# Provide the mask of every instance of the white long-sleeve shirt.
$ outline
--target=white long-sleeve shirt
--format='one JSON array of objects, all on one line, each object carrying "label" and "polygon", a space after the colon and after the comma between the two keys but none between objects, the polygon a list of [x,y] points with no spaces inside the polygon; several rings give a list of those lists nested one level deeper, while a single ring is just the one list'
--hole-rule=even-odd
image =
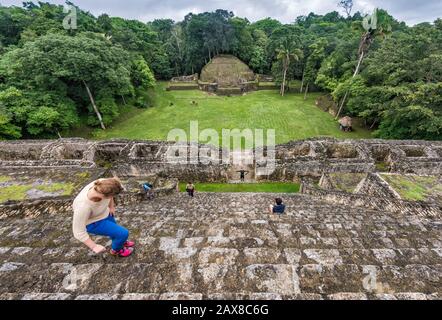
[{"label": "white long-sleeve shirt", "polygon": [[78,241],[84,242],[90,238],[88,232],[87,234],[86,226],[92,223],[105,219],[109,216],[109,206],[111,199],[104,199],[99,202],[94,202],[88,199],[87,195],[89,190],[94,186],[95,181],[94,181],[82,189],[74,200],[73,205],[73,223],[72,227],[74,236]]}]

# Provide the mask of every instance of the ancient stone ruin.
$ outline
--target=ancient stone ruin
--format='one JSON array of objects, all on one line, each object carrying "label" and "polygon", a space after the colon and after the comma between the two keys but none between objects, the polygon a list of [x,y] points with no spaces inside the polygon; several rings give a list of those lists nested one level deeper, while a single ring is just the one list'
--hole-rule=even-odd
[{"label": "ancient stone ruin", "polygon": [[197,79],[199,78],[198,74],[192,74],[194,75],[185,76],[173,77],[171,80],[171,82],[189,82],[191,83],[199,80]]},{"label": "ancient stone ruin", "polygon": [[203,69],[202,68],[199,84],[201,90],[212,92],[222,95],[238,94],[257,89],[257,84],[256,77],[252,70],[247,65],[237,58],[231,55],[220,55],[212,59]]},{"label": "ancient stone ruin", "polygon": [[[178,155],[184,159],[196,150],[201,156],[197,163],[179,164],[166,161],[171,144],[166,142],[122,140],[96,141],[73,139],[0,142],[0,299],[346,299],[440,299],[442,267],[442,142],[416,141],[349,140],[318,138],[276,146],[275,172],[267,176],[258,176],[254,172],[269,163],[262,161],[247,164],[250,182],[283,181],[301,183],[301,192],[297,194],[243,193],[197,193],[195,200],[175,190],[179,181],[228,182],[238,179],[235,172],[245,164],[206,163],[211,156],[232,157],[232,152],[203,145],[183,145]],[[81,187],[97,178],[118,175],[127,189],[118,199],[117,219],[129,229],[138,246],[135,254],[127,259],[93,255],[71,235],[71,202]],[[284,216],[269,215],[266,209],[276,196],[283,197],[287,208]],[[138,186],[145,181],[153,182],[157,195],[153,201],[146,200]],[[98,237],[99,244],[108,245],[107,239]],[[250,156],[261,150],[250,150]]]},{"label": "ancient stone ruin", "polygon": [[[184,76],[172,78],[167,90],[192,90],[199,89],[211,93],[215,93],[219,95],[237,95],[258,89],[259,79],[250,68],[243,62],[234,56],[225,54],[214,57],[202,70],[198,79],[198,74],[188,76]],[[270,87],[274,89],[274,85]]]}]

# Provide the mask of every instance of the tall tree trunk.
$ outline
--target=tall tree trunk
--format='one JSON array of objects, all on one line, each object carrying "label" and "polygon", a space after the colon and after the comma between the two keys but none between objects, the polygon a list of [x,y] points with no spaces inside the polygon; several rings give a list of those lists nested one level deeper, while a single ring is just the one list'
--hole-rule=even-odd
[{"label": "tall tree trunk", "polygon": [[88,86],[84,80],[83,79],[83,84],[84,84],[88,94],[93,107],[99,121],[102,129],[105,130],[106,130],[106,128],[103,122],[102,117],[95,103],[94,99],[90,90]]},{"label": "tall tree trunk", "polygon": [[126,105],[126,101],[124,95],[121,95],[121,96],[123,100],[124,105]]},{"label": "tall tree trunk", "polygon": [[307,96],[309,88],[309,83],[307,83],[305,92],[304,99],[305,101],[307,98]]},{"label": "tall tree trunk", "polygon": [[339,109],[335,119],[338,119],[345,103],[347,97],[349,92],[349,90],[347,90],[343,98]]},{"label": "tall tree trunk", "polygon": [[372,130],[377,122],[377,120],[374,120],[373,124],[371,125],[369,129]]},{"label": "tall tree trunk", "polygon": [[287,73],[289,68],[290,62],[290,57],[287,55],[283,65],[284,69],[283,80],[282,92],[282,96],[284,96],[286,89],[286,85]]},{"label": "tall tree trunk", "polygon": [[[361,65],[365,55],[365,53],[366,52],[362,51],[356,68],[352,78],[355,78],[358,74],[360,70]],[[349,90],[347,90],[344,96],[337,114],[336,117],[337,120],[342,110],[349,93]]]},{"label": "tall tree trunk", "polygon": [[286,76],[287,72],[287,68],[284,68],[283,81],[281,91],[281,95],[284,96],[285,92]]},{"label": "tall tree trunk", "polygon": [[361,65],[365,55],[364,51],[362,51],[362,52],[359,59],[358,64],[356,68],[355,72],[353,76],[353,78],[357,76],[359,72]]},{"label": "tall tree trunk", "polygon": [[300,91],[301,94],[303,91],[305,76],[305,68],[304,68],[302,77],[302,81]]}]

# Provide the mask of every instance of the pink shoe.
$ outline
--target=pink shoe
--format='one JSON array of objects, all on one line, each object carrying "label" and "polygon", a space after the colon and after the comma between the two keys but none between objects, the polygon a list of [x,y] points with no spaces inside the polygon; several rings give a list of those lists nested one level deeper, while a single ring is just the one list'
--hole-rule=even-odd
[{"label": "pink shoe", "polygon": [[135,242],[131,241],[127,241],[124,243],[124,247],[127,248],[131,248],[135,246]]},{"label": "pink shoe", "polygon": [[130,256],[133,252],[134,251],[130,248],[124,248],[118,251],[114,251],[116,250],[111,249],[110,253],[113,255],[118,255],[120,257],[126,257]]}]

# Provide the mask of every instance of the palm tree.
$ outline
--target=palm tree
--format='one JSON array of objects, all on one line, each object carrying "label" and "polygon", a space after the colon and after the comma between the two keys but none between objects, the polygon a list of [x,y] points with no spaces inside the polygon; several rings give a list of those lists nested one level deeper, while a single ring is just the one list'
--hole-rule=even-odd
[{"label": "palm tree", "polygon": [[285,38],[280,48],[276,50],[277,54],[277,59],[282,62],[283,70],[283,79],[280,92],[282,97],[284,96],[286,84],[287,74],[291,61],[299,61],[302,57],[303,51],[297,48],[294,48],[294,44],[295,44],[293,40],[289,38]]},{"label": "palm tree", "polygon": [[[383,10],[378,10],[376,8],[371,18],[370,25],[365,19],[361,22],[354,22],[353,26],[355,30],[362,32],[361,38],[358,51],[358,62],[356,67],[352,78],[354,78],[359,74],[362,63],[368,52],[372,44],[376,38],[380,38],[385,39],[391,32],[391,17]],[[349,89],[348,88],[341,102],[340,107],[336,116],[337,120],[342,110],[347,98],[349,93]]]},{"label": "palm tree", "polygon": [[[306,84],[305,92],[304,96],[304,100],[306,100],[309,87],[310,83],[314,82],[317,76],[318,70],[325,56],[325,51],[327,44],[327,40],[320,38],[316,42],[309,46],[311,53],[306,62],[306,65],[304,69],[303,82],[301,88],[305,82]],[[301,91],[302,94],[302,88]]]}]

